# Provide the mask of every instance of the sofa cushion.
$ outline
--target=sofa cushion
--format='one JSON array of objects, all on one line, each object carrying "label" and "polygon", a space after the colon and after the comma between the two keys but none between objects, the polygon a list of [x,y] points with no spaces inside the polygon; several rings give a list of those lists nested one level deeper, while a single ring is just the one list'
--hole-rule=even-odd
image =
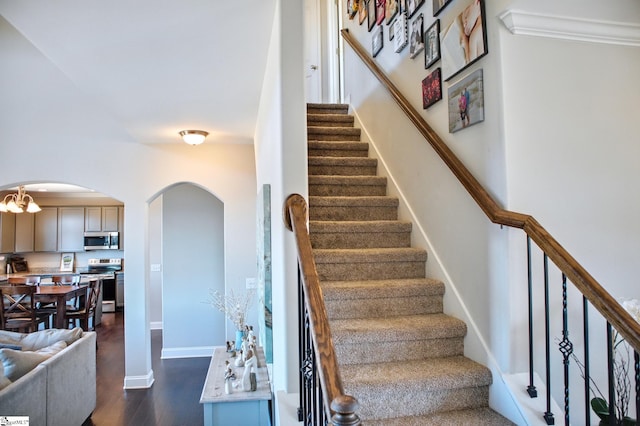
[{"label": "sofa cushion", "polygon": [[4,389],[7,386],[12,383],[6,376],[4,371],[4,367],[2,362],[0,362],[0,390]]},{"label": "sofa cushion", "polygon": [[66,348],[67,344],[62,340],[50,346],[41,349],[37,351],[18,351],[10,349],[0,349],[0,360],[3,364],[4,372],[9,380],[14,382],[34,368],[40,363]]},{"label": "sofa cushion", "polygon": [[0,349],[6,348],[9,349],[18,350],[22,350],[22,346],[16,344],[8,343],[4,343],[0,342]]},{"label": "sofa cushion", "polygon": [[43,330],[31,333],[20,333],[0,330],[0,342],[6,344],[11,344],[21,346],[23,351],[35,351],[50,346],[56,342],[63,341],[68,345],[70,345],[81,337],[83,332],[82,328],[77,327],[71,330],[61,329],[51,329]]}]

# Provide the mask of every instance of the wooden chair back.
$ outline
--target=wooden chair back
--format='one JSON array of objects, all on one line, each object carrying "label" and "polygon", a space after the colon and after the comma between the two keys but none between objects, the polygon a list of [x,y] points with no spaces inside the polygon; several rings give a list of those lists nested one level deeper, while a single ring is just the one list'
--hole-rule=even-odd
[{"label": "wooden chair back", "polygon": [[58,276],[53,276],[52,278],[52,282],[56,285],[76,285],[80,283],[80,275],[62,275]]},{"label": "wooden chair back", "polygon": [[36,331],[37,327],[37,322],[34,295],[37,288],[33,285],[13,285],[8,287],[0,287],[0,294],[2,298],[2,328],[6,330],[25,330],[28,332]]},{"label": "wooden chair back", "polygon": [[24,276],[22,277],[9,277],[8,279],[8,283],[13,286],[16,285],[40,285],[41,280],[41,276]]}]

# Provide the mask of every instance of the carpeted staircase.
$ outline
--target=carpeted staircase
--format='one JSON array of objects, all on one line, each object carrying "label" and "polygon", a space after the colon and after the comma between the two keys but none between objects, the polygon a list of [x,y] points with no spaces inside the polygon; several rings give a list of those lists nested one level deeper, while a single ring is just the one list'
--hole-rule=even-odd
[{"label": "carpeted staircase", "polygon": [[346,393],[355,396],[360,402],[359,414],[365,425],[508,425],[513,424],[487,407],[492,376],[487,368],[463,356],[466,323],[443,313],[444,284],[425,277],[426,251],[411,247],[411,223],[397,220],[398,199],[386,196],[386,178],[377,176],[377,159],[368,158],[368,143],[360,142],[360,129],[355,128],[347,105],[309,104],[307,108],[310,236]]}]

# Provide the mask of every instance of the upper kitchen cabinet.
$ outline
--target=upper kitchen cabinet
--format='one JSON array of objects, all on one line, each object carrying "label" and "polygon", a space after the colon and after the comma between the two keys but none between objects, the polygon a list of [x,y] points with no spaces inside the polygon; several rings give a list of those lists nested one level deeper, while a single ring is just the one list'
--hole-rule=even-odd
[{"label": "upper kitchen cabinet", "polygon": [[54,252],[58,250],[58,208],[54,207],[43,207],[41,211],[34,214],[35,227],[34,250],[38,252]]},{"label": "upper kitchen cabinet", "polygon": [[14,252],[18,253],[33,252],[34,250],[34,243],[35,227],[34,229],[35,218],[34,214],[27,213],[15,214],[15,248]]},{"label": "upper kitchen cabinet", "polygon": [[84,230],[88,232],[114,232],[119,230],[119,208],[115,206],[111,206],[107,207],[85,207],[85,221]]},{"label": "upper kitchen cabinet", "polygon": [[0,253],[10,253],[15,251],[15,214],[11,213],[0,213]]},{"label": "upper kitchen cabinet", "polygon": [[84,247],[85,209],[84,207],[60,207],[58,213],[58,233],[59,237],[58,250],[63,252],[67,251],[74,252],[83,251]]}]

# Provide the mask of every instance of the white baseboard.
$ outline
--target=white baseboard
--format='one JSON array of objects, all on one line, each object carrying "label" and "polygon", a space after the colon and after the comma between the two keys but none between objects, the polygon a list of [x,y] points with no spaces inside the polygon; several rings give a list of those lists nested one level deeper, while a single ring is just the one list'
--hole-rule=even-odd
[{"label": "white baseboard", "polygon": [[153,385],[154,381],[154,375],[152,369],[147,375],[141,376],[125,376],[124,381],[124,389],[144,389],[149,388]]},{"label": "white baseboard", "polygon": [[279,426],[300,426],[301,424],[298,420],[297,415],[297,411],[299,404],[299,393],[287,393],[283,391],[279,391],[275,393],[275,424]]},{"label": "white baseboard", "polygon": [[161,352],[161,359],[189,358],[204,357],[211,357],[213,353],[215,346],[206,346],[204,347],[192,347],[170,348],[163,348]]},{"label": "white baseboard", "polygon": [[150,329],[153,330],[162,330],[163,328],[163,322],[161,321],[154,321],[150,322]]}]

